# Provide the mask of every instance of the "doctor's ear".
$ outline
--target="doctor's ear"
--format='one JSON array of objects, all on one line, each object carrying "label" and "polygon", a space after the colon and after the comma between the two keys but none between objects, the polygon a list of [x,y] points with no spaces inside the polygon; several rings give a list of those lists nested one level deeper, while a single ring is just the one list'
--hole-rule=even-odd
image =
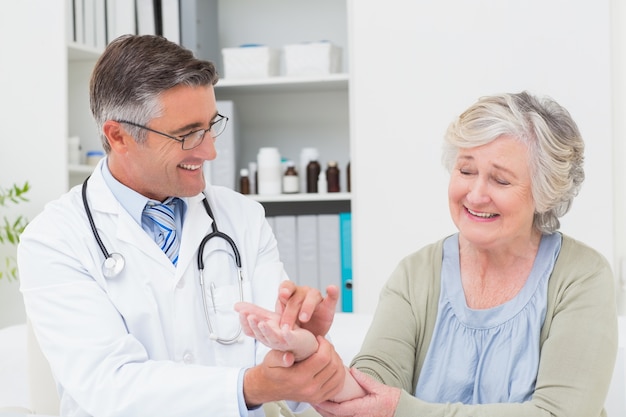
[{"label": "doctor's ear", "polygon": [[112,151],[118,153],[125,153],[126,149],[128,146],[128,141],[133,141],[134,143],[134,138],[128,134],[121,123],[111,120],[107,120],[103,125],[103,133],[107,138],[108,142],[111,147]]}]

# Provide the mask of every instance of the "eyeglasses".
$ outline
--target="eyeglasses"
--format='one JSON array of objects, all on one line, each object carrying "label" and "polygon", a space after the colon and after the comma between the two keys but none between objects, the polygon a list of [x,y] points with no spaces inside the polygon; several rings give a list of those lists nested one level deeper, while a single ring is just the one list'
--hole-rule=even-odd
[{"label": "eyeglasses", "polygon": [[208,129],[202,129],[188,133],[188,134],[178,137],[172,136],[167,134],[133,122],[123,120],[119,120],[116,122],[126,124],[150,131],[181,143],[183,150],[193,149],[201,144],[207,132],[210,132],[211,137],[215,138],[221,134],[224,131],[228,121],[228,117],[218,114],[217,114],[216,119],[210,122]]}]

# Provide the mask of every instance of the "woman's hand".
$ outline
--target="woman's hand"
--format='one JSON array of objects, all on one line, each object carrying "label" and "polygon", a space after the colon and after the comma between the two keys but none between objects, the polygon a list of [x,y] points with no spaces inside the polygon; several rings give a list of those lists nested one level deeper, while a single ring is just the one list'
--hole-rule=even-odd
[{"label": "woman's hand", "polygon": [[313,405],[316,411],[324,417],[392,417],[395,413],[400,398],[401,390],[398,388],[390,387],[378,382],[354,368],[349,371],[357,382],[367,394],[363,397],[339,403],[328,401]]},{"label": "woman's hand", "polygon": [[280,315],[276,313],[266,310],[259,306],[245,302],[240,302],[235,305],[235,310],[239,312],[240,316],[240,322],[245,334],[254,338],[271,349],[293,353],[295,362],[298,362],[307,358],[317,350],[318,346],[316,336],[307,330],[303,329],[296,325],[292,329],[285,325],[281,328],[279,327]]},{"label": "woman's hand", "polygon": [[333,321],[337,303],[339,296],[339,287],[332,285],[327,287],[327,296],[323,297],[317,289],[304,286],[298,286],[291,281],[283,281],[280,286],[278,298],[276,304],[276,312],[281,314],[281,327],[286,324],[291,328],[296,324],[318,336],[325,336],[329,330]]}]

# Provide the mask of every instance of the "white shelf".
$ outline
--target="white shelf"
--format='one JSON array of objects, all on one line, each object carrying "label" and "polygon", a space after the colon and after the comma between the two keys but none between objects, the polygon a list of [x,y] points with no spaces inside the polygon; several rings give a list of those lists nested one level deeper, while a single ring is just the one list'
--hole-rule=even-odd
[{"label": "white shelf", "polygon": [[91,174],[93,171],[95,167],[91,165],[79,164],[81,165],[71,164],[69,165],[68,166],[68,170],[70,174]]},{"label": "white shelf", "polygon": [[348,89],[349,81],[349,75],[345,73],[339,73],[320,76],[278,76],[265,78],[247,79],[220,79],[215,86],[216,89],[229,92],[259,92],[302,91],[309,91],[332,90],[339,91]]},{"label": "white shelf", "polygon": [[338,193],[304,193],[288,194],[266,195],[251,194],[247,196],[261,203],[270,203],[277,202],[281,203],[288,202],[308,202],[331,201],[347,201],[351,200],[351,193],[347,192],[340,192]]},{"label": "white shelf", "polygon": [[91,61],[95,60],[99,57],[102,52],[98,49],[74,42],[70,42],[68,45],[68,57],[69,61]]}]

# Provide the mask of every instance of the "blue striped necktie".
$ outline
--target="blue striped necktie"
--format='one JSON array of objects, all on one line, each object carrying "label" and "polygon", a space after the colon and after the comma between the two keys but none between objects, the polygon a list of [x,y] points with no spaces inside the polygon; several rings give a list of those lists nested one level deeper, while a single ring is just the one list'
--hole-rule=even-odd
[{"label": "blue striped necktie", "polygon": [[148,202],[144,208],[143,215],[148,219],[148,223],[151,223],[158,227],[153,230],[157,231],[155,241],[170,259],[175,266],[177,264],[180,241],[176,230],[176,226],[174,208],[176,204],[176,197],[170,197],[165,202],[161,203]]}]

